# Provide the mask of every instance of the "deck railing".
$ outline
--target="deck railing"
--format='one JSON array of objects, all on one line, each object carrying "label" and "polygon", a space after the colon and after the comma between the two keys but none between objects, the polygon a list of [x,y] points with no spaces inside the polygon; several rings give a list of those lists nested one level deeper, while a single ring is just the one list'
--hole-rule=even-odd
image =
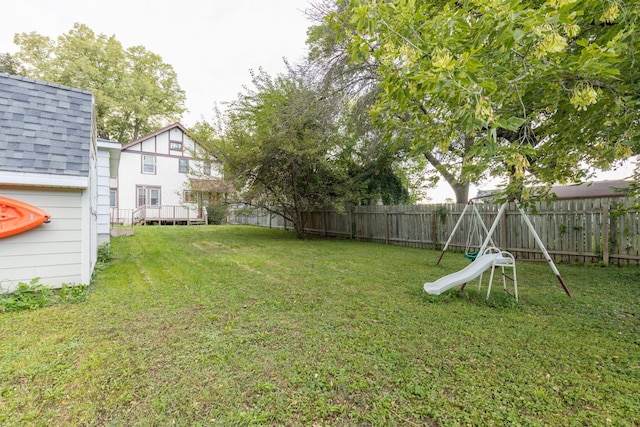
[{"label": "deck railing", "polygon": [[144,225],[148,224],[169,225],[173,225],[184,224],[188,225],[207,224],[207,212],[205,207],[199,207],[184,205],[171,205],[149,206],[144,205],[135,209],[123,209],[111,208],[111,225]]}]

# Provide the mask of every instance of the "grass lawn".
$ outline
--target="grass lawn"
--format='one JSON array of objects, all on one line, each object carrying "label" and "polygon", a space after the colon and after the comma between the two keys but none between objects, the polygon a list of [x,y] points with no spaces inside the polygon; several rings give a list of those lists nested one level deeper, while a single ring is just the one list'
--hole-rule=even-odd
[{"label": "grass lawn", "polygon": [[466,425],[639,426],[640,418],[640,268],[607,268],[558,265],[574,297],[568,299],[547,264],[518,262],[519,304],[495,286],[488,302],[474,284],[434,298],[423,293],[422,284],[464,267],[468,262],[459,254],[448,253],[439,267],[434,265],[439,252],[343,240],[298,240],[289,232],[250,227],[211,226],[203,227],[137,227],[135,236],[112,240],[113,261],[98,274],[87,302],[0,315],[0,425],[358,425],[445,426]]}]

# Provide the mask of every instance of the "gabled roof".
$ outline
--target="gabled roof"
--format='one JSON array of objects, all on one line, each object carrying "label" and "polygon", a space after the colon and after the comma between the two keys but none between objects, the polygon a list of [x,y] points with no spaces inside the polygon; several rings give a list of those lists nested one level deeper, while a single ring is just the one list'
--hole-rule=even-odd
[{"label": "gabled roof", "polygon": [[163,133],[171,130],[175,128],[178,128],[184,132],[185,134],[189,134],[189,131],[180,123],[176,122],[176,123],[171,124],[151,133],[145,135],[122,146],[123,151],[141,142],[152,138]]},{"label": "gabled roof", "polygon": [[93,128],[93,96],[90,92],[41,81],[0,73],[0,161],[0,171],[39,174],[85,177],[89,176],[89,159]]}]

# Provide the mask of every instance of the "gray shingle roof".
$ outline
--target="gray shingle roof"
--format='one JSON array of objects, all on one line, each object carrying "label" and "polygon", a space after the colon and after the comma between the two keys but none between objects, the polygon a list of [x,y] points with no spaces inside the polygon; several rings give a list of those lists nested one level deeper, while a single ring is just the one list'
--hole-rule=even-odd
[{"label": "gray shingle roof", "polygon": [[33,173],[76,176],[89,176],[89,159],[92,130],[93,95],[89,92],[59,85],[0,73],[0,170]]}]

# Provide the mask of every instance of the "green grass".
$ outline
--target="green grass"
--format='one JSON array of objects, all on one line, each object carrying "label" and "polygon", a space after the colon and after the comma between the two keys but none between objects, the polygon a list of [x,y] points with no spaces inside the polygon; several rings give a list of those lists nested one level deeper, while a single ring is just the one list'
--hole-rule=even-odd
[{"label": "green grass", "polygon": [[574,298],[567,297],[546,263],[518,263],[520,303],[495,288],[488,302],[475,284],[437,297],[425,295],[421,284],[461,268],[468,262],[459,254],[447,254],[439,267],[434,266],[438,252],[349,241],[316,239],[300,241],[289,232],[248,227],[211,226],[203,227],[137,227],[135,236],[112,240],[112,262],[99,272],[86,302],[0,315],[0,425],[397,425],[408,426],[503,425],[640,425],[640,268],[607,268],[559,265]]}]

